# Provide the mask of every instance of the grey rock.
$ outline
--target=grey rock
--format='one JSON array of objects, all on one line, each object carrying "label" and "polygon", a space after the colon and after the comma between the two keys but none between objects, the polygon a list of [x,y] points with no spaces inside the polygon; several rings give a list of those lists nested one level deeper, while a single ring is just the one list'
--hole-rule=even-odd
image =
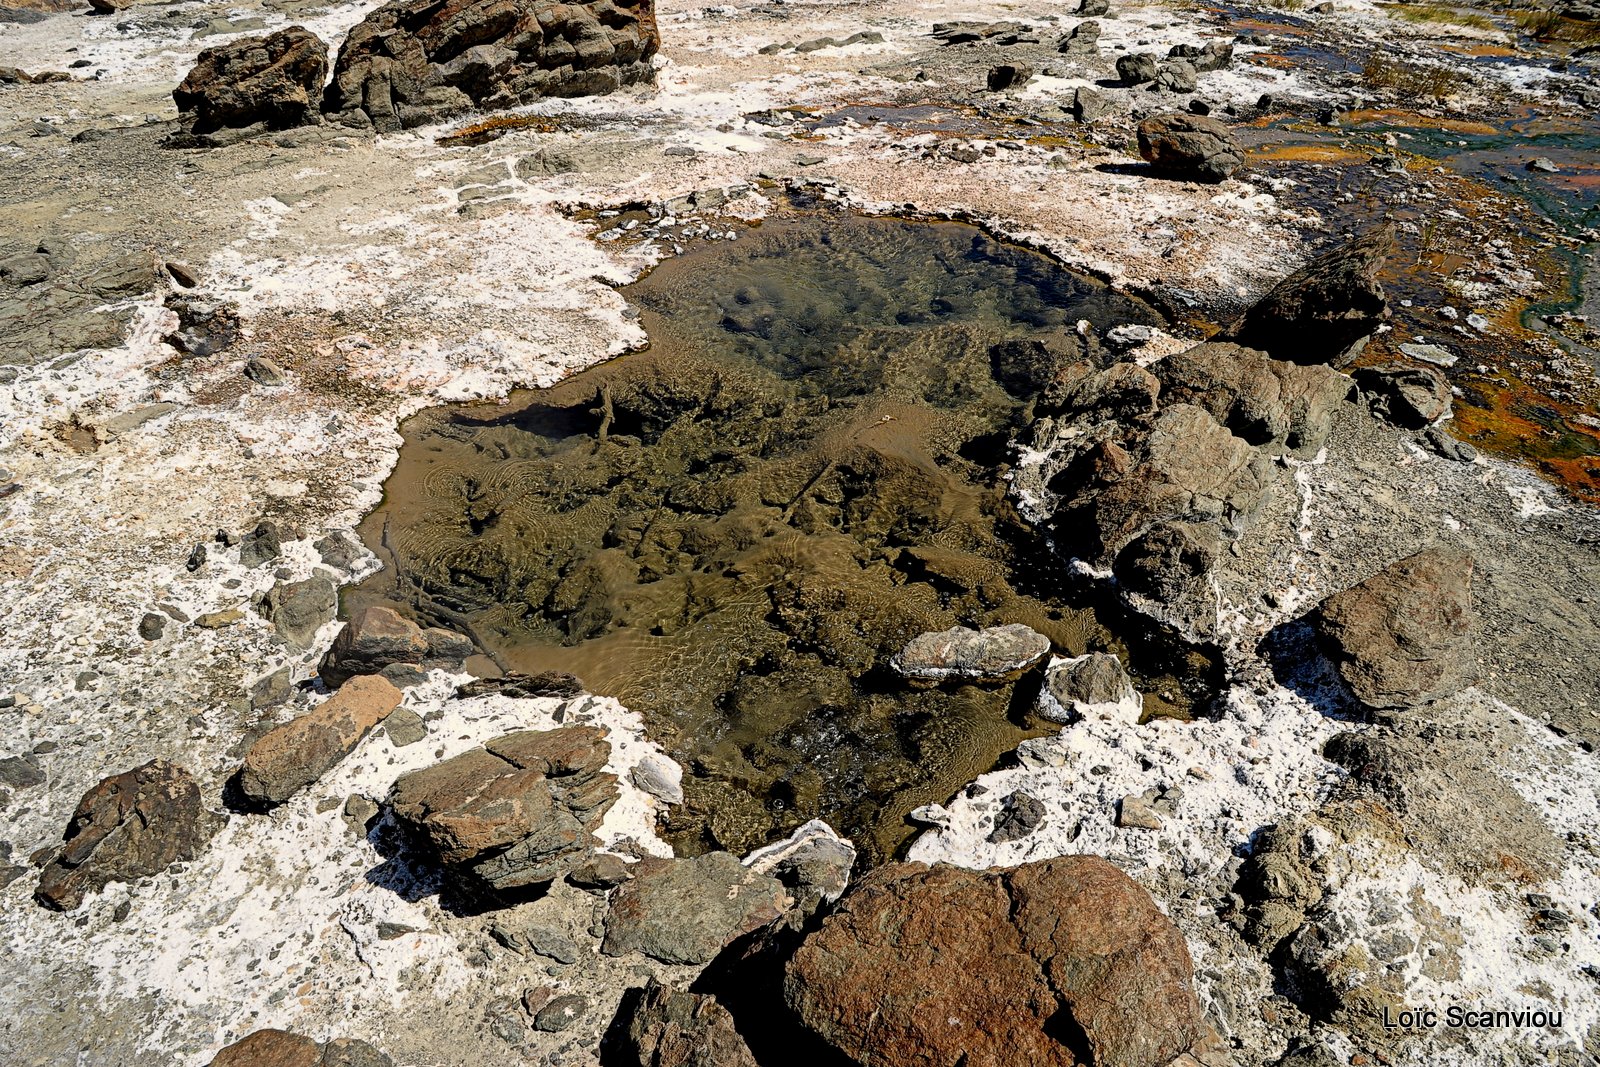
[{"label": "grey rock", "polygon": [[1112,106],[1104,93],[1085,87],[1079,87],[1074,90],[1073,98],[1068,109],[1077,122],[1086,124],[1095,122],[1109,114]]},{"label": "grey rock", "polygon": [[1041,711],[1044,718],[1064,722],[1108,706],[1127,707],[1136,717],[1140,705],[1139,698],[1119,658],[1110,653],[1090,653],[1083,656],[1054,662],[1046,673],[1045,690],[1050,699],[1041,701]]},{"label": "grey rock", "polygon": [[259,384],[270,387],[282,384],[284,380],[284,373],[281,367],[274,361],[265,357],[253,357],[246,362],[244,369],[245,376]]},{"label": "grey rock", "polygon": [[534,1029],[545,1032],[556,1032],[564,1030],[576,1023],[585,1015],[589,1008],[588,1000],[572,993],[553,998],[536,1013],[533,1022]]},{"label": "grey rock", "polygon": [[992,93],[1023,87],[1033,76],[1033,69],[1027,65],[1019,63],[1008,63],[994,66],[989,69],[986,80],[987,87]]},{"label": "grey rock", "polygon": [[1448,417],[1452,410],[1452,396],[1449,384],[1438,371],[1430,367],[1416,367],[1403,364],[1382,364],[1355,370],[1352,375],[1367,397],[1374,414],[1399,427],[1410,429],[1420,429]]},{"label": "grey rock", "polygon": [[1071,55],[1097,55],[1101,27],[1097,22],[1089,20],[1080,23],[1058,42],[1057,50],[1061,53]]},{"label": "grey rock", "polygon": [[632,877],[630,865],[620,857],[610,853],[595,852],[591,854],[568,873],[567,881],[576,887],[589,891],[604,893],[628,880]]},{"label": "grey rock", "polygon": [[1459,357],[1448,349],[1440,345],[1428,343],[1405,343],[1398,346],[1401,353],[1411,358],[1442,367],[1451,367],[1457,362]]},{"label": "grey rock", "polygon": [[1420,443],[1429,450],[1445,459],[1465,463],[1473,463],[1477,457],[1477,452],[1474,447],[1453,437],[1442,426],[1431,426],[1420,436]]},{"label": "grey rock", "polygon": [[331,533],[315,541],[313,545],[323,562],[327,565],[347,572],[353,570],[356,564],[367,557],[366,549],[348,532],[340,530]]},{"label": "grey rock", "polygon": [[631,780],[636,787],[668,804],[682,804],[684,799],[682,784],[683,772],[679,764],[664,756],[649,752],[644,756],[631,772]]},{"label": "grey rock", "polygon": [[270,520],[262,520],[255,529],[241,538],[239,559],[242,567],[253,568],[276,559],[281,555],[281,536],[278,526]]},{"label": "grey rock", "polygon": [[687,859],[643,859],[633,867],[634,877],[616,890],[606,919],[602,952],[615,957],[635,951],[666,963],[703,964],[712,959],[728,942],[777,918],[790,905],[788,896],[778,879],[747,869],[729,853],[715,852]]},{"label": "grey rock", "polygon": [[320,627],[334,618],[337,607],[337,592],[333,583],[323,578],[314,577],[298,582],[278,583],[265,596],[261,608],[263,616],[272,622],[278,634],[291,644],[302,649],[310,647]]},{"label": "grey rock", "polygon": [[1264,353],[1233,344],[1211,342],[1165,358],[1152,366],[1152,373],[1162,382],[1162,402],[1194,404],[1206,410],[1229,431],[1252,445],[1271,445],[1312,454],[1327,440],[1335,410],[1350,391],[1350,379],[1331,368],[1268,358]]},{"label": "grey rock", "polygon": [[1164,63],[1159,64],[1155,80],[1156,87],[1162,91],[1177,94],[1192,94],[1198,86],[1196,68],[1187,60],[1170,60]]},{"label": "grey rock", "polygon": [[396,747],[406,747],[424,740],[427,735],[425,723],[419,715],[407,708],[398,708],[385,721],[385,733]]},{"label": "grey rock", "polygon": [[1145,795],[1128,795],[1119,802],[1116,820],[1117,827],[1155,830],[1164,828],[1164,821],[1149,797]]},{"label": "grey rock", "polygon": [[1009,795],[1003,800],[992,830],[987,839],[991,843],[1005,843],[1019,840],[1031,834],[1045,818],[1046,810],[1042,802],[1025,792],[1017,791]]},{"label": "grey rock", "polygon": [[142,617],[138,626],[139,637],[147,641],[156,641],[162,637],[167,619],[163,613],[155,612],[146,612]]},{"label": "grey rock", "polygon": [[979,630],[957,627],[946,631],[925,633],[915,638],[891,659],[891,667],[903,677],[915,683],[934,684],[952,681],[999,682],[1014,678],[1037,664],[1050,650],[1049,639],[1022,624],[1007,624]]},{"label": "grey rock", "polygon": [[1109,11],[1109,0],[1082,0],[1077,13],[1081,17],[1095,17],[1107,15]]},{"label": "grey rock", "polygon": [[47,779],[34,754],[0,758],[0,783],[13,789],[29,788],[43,784]]},{"label": "grey rock", "polygon": [[857,853],[852,843],[841,837],[822,820],[810,820],[787,838],[758,850],[744,858],[744,866],[757,873],[772,875],[790,890],[801,910],[809,913],[821,904],[836,901],[847,888]]},{"label": "grey rock", "polygon": [[1158,73],[1158,61],[1156,55],[1149,53],[1132,53],[1119,56],[1115,62],[1115,69],[1120,80],[1126,85],[1135,85],[1154,81]]}]

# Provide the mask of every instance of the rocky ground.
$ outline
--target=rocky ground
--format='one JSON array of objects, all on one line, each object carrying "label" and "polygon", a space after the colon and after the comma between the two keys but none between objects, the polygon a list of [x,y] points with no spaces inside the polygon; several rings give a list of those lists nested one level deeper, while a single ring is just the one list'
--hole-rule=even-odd
[{"label": "rocky ground", "polygon": [[[613,1062],[780,1062],[786,1046],[886,1064],[928,1047],[994,1064],[1050,1034],[1032,1062],[1587,1063],[1600,1054],[1600,852],[1596,846],[1595,513],[1582,499],[1594,452],[1593,369],[1530,325],[1587,343],[1581,316],[1518,317],[1564,284],[1548,252],[1592,240],[1582,217],[1535,214],[1518,187],[1451,170],[1401,132],[1348,117],[1426,101],[1429,136],[1530,111],[1580,138],[1556,166],[1582,195],[1591,98],[1579,14],[1534,42],[1503,14],[1488,25],[1351,1],[1296,14],[1126,2],[1097,17],[997,4],[667,4],[652,85],[516,107],[517,121],[470,130],[492,97],[414,99],[388,74],[398,128],[376,136],[349,94],[324,122],[218,137],[176,112],[171,94],[205,48],[297,24],[334,46],[377,5],[189,2],[113,11],[4,8],[0,76],[0,762],[3,1051],[14,1064],[200,1064],[265,1026],[298,1033],[230,1062],[574,1063]],[[1147,720],[1109,665],[1050,664],[1044,711],[1069,722],[932,811],[909,858],[960,868],[882,867],[833,908],[851,852],[816,827],[775,852],[671,861],[656,831],[677,781],[634,713],[551,680],[465,692],[464,648],[380,618],[336,657],[335,592],[377,566],[349,532],[378,502],[405,416],[425,406],[547,384],[646,340],[617,287],[666,256],[791,206],[789,191],[862,210],[972,219],[1162,306],[1173,328],[1059,393],[1019,444],[1013,497],[1102,586],[1226,665],[1216,700],[1196,721]],[[1337,323],[1290,317],[1300,332],[1235,332],[1248,349],[1180,356],[1306,260],[1387,214],[1398,224],[1389,322],[1346,378]],[[1136,118],[1204,109],[1241,139],[1199,151],[1201,169],[1163,178],[1140,162]],[[1382,1027],[1383,1009],[1561,1011],[1559,1025],[1404,1032]],[[1016,1043],[976,1046],[928,1024],[984,999],[965,977],[989,972],[1031,1013],[976,1008],[957,1035],[1016,1026]],[[872,940],[891,921],[963,962],[955,966]],[[939,994],[874,1036],[873,1013],[905,987]],[[1159,92],[1126,84],[1116,59],[1149,51]],[[934,900],[949,901],[973,934],[947,945]],[[1432,425],[1453,403],[1485,452]],[[1074,969],[1087,945],[1116,962],[1103,974]],[[1327,61],[1360,47],[1395,68]],[[1044,916],[1073,915],[1076,944]]]}]

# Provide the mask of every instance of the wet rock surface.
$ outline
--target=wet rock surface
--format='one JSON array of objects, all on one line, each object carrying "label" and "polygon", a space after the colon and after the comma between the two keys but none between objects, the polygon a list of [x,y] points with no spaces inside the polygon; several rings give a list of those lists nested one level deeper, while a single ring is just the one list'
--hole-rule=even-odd
[{"label": "wet rock surface", "polygon": [[893,657],[890,664],[901,675],[913,683],[930,684],[960,680],[999,682],[1012,679],[1037,663],[1050,651],[1049,639],[1021,623],[976,630],[960,628],[917,636]]},{"label": "wet rock surface", "polygon": [[161,873],[176,862],[194,859],[220,827],[222,819],[204,807],[198,785],[185,769],[164,761],[154,761],[104,780],[84,794],[64,832],[64,843],[41,872],[34,897],[48,908],[66,911],[76,909],[88,895],[99,892],[112,882],[132,882]]}]

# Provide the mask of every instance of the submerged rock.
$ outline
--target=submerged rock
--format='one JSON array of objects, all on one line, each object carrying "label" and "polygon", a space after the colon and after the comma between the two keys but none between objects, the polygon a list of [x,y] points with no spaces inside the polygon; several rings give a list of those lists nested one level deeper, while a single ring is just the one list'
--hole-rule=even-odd
[{"label": "submerged rock", "polygon": [[1087,1062],[1133,1067],[1163,1067],[1212,1040],[1191,985],[1193,967],[1183,937],[1144,890],[1106,860],[1076,855],[1008,869],[976,871],[911,863],[883,866],[858,883],[788,960],[783,987],[786,1001],[804,1027],[839,1054],[874,1067],[923,1067],[931,1063],[1075,1065]]},{"label": "submerged rock", "polygon": [[1391,316],[1386,293],[1378,276],[1394,248],[1395,230],[1387,224],[1313,260],[1274,286],[1263,298],[1214,338],[1265,351],[1275,358],[1300,363],[1318,363],[1345,367],[1361,353],[1371,335]]},{"label": "submerged rock", "polygon": [[344,758],[379,723],[397,708],[402,698],[400,690],[380,676],[364,676],[352,680],[321,705],[276,728],[257,740],[246,754],[236,779],[241,794],[255,805],[271,806],[283,803],[296,792],[314,782]]},{"label": "submerged rock", "polygon": [[602,952],[613,957],[635,951],[666,963],[701,964],[708,962],[730,941],[779,917],[792,902],[777,878],[746,867],[731,853],[716,852],[685,859],[644,858],[631,869],[634,877],[617,890],[606,919]]},{"label": "submerged rock", "polygon": [[[1214,119],[1180,112],[1172,112],[1148,118],[1138,125],[1139,154],[1159,173],[1202,182],[1219,182],[1228,177],[1243,165],[1243,149],[1228,127]],[[1119,59],[1119,74],[1123,68]]]},{"label": "submerged rock", "polygon": [[546,97],[600,94],[653,78],[651,60],[659,46],[653,0],[596,0],[586,3],[534,3],[529,0],[395,0],[369,13],[350,33],[338,54],[323,108],[340,122],[385,132],[422,125],[471,108],[502,109]]},{"label": "submerged rock", "polygon": [[204,807],[197,784],[187,770],[164,760],[157,760],[105,779],[83,795],[66,829],[64,845],[41,873],[35,897],[44,906],[62,911],[75,909],[87,894],[97,892],[111,882],[129,882],[160,873],[174,863],[194,859],[221,826],[224,820]]},{"label": "submerged rock", "polygon": [[1050,650],[1049,639],[1022,624],[1009,624],[978,630],[957,627],[942,632],[920,634],[891,659],[891,668],[912,682],[931,685],[951,681],[1002,682],[1013,678],[1037,664]]},{"label": "submerged rock", "polygon": [[743,1037],[739,1034],[731,1014],[711,996],[681,992],[650,977],[643,989],[629,993],[619,1011],[618,1022],[621,1034],[618,1051],[619,1063],[625,1067],[757,1067],[756,1061]]},{"label": "submerged rock", "polygon": [[276,130],[320,121],[318,106],[328,71],[328,47],[314,34],[298,25],[261,37],[246,37],[200,52],[196,65],[172,94],[179,113],[190,122],[194,134],[208,134],[225,127],[240,128],[261,124]]},{"label": "submerged rock", "polygon": [[527,731],[509,734],[429,768],[403,775],[392,787],[388,802],[397,821],[445,870],[461,879],[462,888],[498,894],[542,886],[572,870],[594,846],[593,833],[619,795],[615,776],[601,771],[611,753],[604,728],[576,726],[546,731]]},{"label": "submerged rock", "polygon": [[1400,560],[1357,585],[1328,597],[1316,611],[1314,625],[1319,642],[1359,700],[1375,709],[1399,709],[1433,701],[1457,693],[1475,680],[1476,669],[1471,637],[1475,616],[1471,602],[1472,557],[1459,548],[1435,546]]}]

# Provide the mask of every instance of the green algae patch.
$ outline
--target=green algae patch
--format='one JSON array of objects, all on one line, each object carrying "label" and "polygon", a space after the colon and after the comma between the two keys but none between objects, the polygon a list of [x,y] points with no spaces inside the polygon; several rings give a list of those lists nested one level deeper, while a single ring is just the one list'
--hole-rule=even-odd
[{"label": "green algae patch", "polygon": [[[1052,375],[1100,355],[1094,337],[1111,325],[1158,321],[1146,305],[969,226],[831,215],[770,223],[742,238],[671,259],[625,291],[641,312],[651,346],[504,404],[461,405],[427,411],[407,423],[401,460],[363,534],[390,566],[352,595],[352,603],[383,601],[469,631],[504,670],[568,672],[638,711],[686,767],[686,800],[667,829],[681,848],[751,849],[815,816],[856,838],[873,859],[893,855],[911,831],[905,815],[920,804],[944,801],[1028,736],[1048,731],[1030,718],[1039,672],[1012,683],[912,689],[890,671],[888,659],[918,632],[1022,622],[1048,636],[1058,654],[1124,648],[1006,498],[1009,440]],[[1152,688],[1174,686],[1134,653]]]}]

